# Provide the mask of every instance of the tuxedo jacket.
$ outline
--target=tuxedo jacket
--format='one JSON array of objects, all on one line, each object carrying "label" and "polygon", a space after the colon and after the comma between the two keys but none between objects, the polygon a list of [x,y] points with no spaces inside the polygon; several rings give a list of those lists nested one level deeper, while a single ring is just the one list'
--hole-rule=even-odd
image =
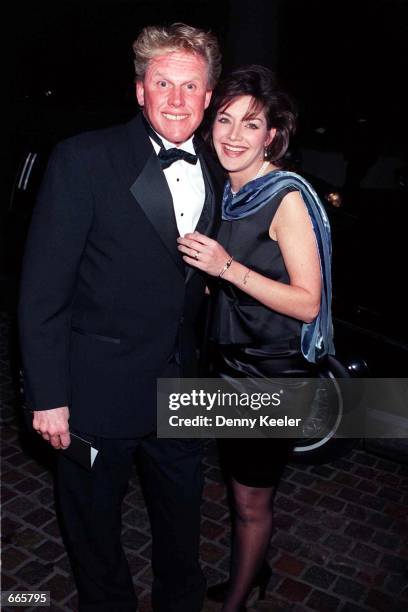
[{"label": "tuxedo jacket", "polygon": [[[26,405],[29,410],[44,410],[66,405],[70,406],[70,426],[81,431],[108,437],[134,437],[152,430],[156,405],[156,379],[167,372],[168,364],[176,361],[185,377],[195,375],[196,350],[193,326],[204,296],[205,276],[199,271],[186,267],[177,248],[178,234],[171,194],[141,117],[137,117],[127,124],[76,136],[58,145],[51,156],[35,208],[26,246],[21,287],[19,312],[21,345],[24,369]],[[200,147],[199,156],[205,183],[205,204],[197,228],[202,234],[214,235],[218,226],[223,177],[217,163]]]}]

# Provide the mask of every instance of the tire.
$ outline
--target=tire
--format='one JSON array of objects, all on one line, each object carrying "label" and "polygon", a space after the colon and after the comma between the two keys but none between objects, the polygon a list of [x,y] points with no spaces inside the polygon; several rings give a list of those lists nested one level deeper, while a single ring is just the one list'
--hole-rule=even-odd
[{"label": "tire", "polygon": [[319,376],[322,380],[322,386],[317,387],[311,409],[311,416],[304,427],[304,433],[307,435],[297,442],[292,454],[291,460],[301,463],[321,464],[335,460],[347,454],[360,443],[360,439],[350,438],[336,438],[336,435],[347,412],[352,409],[354,399],[347,396],[344,389],[338,382],[337,378],[351,378],[350,373],[339,361],[332,357],[328,357],[320,369]]}]

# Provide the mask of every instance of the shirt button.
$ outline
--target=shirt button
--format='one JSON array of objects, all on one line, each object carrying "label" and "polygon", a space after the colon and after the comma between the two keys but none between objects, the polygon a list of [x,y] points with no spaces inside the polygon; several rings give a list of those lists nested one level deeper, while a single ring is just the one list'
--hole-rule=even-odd
[{"label": "shirt button", "polygon": [[175,180],[178,182],[181,180],[178,178]]},{"label": "shirt button", "polygon": [[184,216],[184,213],[181,213],[181,216]]}]

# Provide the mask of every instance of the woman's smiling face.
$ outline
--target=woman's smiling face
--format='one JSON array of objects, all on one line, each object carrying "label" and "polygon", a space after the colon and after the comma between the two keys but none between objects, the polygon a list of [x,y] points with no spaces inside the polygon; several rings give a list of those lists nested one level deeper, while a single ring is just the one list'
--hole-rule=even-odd
[{"label": "woman's smiling face", "polygon": [[274,128],[268,129],[267,122],[264,111],[255,104],[252,97],[247,95],[235,98],[226,106],[220,108],[216,116],[213,127],[212,136],[213,143],[220,162],[230,175],[231,180],[240,187],[255,177],[263,162],[265,147],[270,144],[276,132]]}]

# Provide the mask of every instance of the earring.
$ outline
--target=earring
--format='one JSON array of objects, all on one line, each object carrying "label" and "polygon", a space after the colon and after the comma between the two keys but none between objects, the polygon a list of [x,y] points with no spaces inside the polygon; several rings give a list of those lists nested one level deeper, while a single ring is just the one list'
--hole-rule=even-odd
[{"label": "earring", "polygon": [[264,158],[266,159],[268,156],[267,146],[266,148],[265,146],[264,153]]}]

